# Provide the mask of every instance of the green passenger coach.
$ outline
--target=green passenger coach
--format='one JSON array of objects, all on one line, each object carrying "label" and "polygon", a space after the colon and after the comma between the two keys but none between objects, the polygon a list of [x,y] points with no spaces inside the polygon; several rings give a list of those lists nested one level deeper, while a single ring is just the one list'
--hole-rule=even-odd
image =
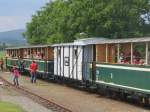
[{"label": "green passenger coach", "polygon": [[37,73],[38,71],[38,77],[40,77],[44,78],[49,77],[53,75],[53,69],[52,69],[47,66],[53,66],[53,59],[54,61],[53,54],[53,48],[48,45],[39,45],[37,46],[25,46],[13,48],[7,48],[6,51],[7,51],[6,56],[6,67],[10,69],[13,67],[11,66],[15,66],[22,71],[26,73],[26,71],[28,75],[29,73],[28,74],[29,70],[29,67],[33,60],[38,64],[38,68]]},{"label": "green passenger coach", "polygon": [[124,39],[118,39],[106,40],[96,43],[95,44],[95,58],[96,60],[89,65],[91,67],[89,67],[91,71],[90,76],[90,81],[94,81],[98,88],[101,89],[105,89],[114,91],[117,93],[127,95],[132,95],[136,96],[144,102],[150,102],[150,40],[149,36],[144,38],[140,38]]}]

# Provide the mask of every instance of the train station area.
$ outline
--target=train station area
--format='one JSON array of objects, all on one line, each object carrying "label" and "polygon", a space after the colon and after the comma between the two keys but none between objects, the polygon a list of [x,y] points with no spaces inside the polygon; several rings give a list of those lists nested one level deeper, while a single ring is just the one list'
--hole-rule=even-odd
[{"label": "train station area", "polygon": [[[21,93],[17,91],[13,88],[8,85],[0,79],[1,84],[0,85],[0,112],[53,112],[52,110],[48,109],[45,107],[39,104],[23,94],[21,94]],[[1,77],[4,73],[0,73]]]},{"label": "train station area", "polygon": [[[23,75],[19,78],[19,83],[21,88],[22,87],[38,95],[56,103],[57,104],[61,105],[63,107],[67,108],[73,112],[149,112],[149,110],[144,109],[140,107],[121,101],[108,98],[96,93],[91,93],[86,91],[82,91],[69,87],[65,85],[52,82],[48,81],[40,80],[38,79],[36,83],[34,84],[30,82],[30,77],[28,76],[23,76]],[[11,83],[13,83],[11,73],[9,72],[2,72],[1,71],[0,76],[5,79]],[[24,104],[25,105],[26,105],[25,101]],[[42,111],[40,112],[44,112],[46,111]],[[4,85],[3,83],[1,86]],[[19,100],[19,97],[18,98]]]}]

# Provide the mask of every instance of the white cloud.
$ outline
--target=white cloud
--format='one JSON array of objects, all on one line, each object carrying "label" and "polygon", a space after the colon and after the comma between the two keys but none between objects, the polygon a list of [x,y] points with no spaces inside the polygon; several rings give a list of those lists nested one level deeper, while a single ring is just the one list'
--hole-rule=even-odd
[{"label": "white cloud", "polygon": [[25,28],[26,22],[30,21],[31,17],[29,16],[0,16],[0,32],[6,31],[10,30],[15,29]]}]

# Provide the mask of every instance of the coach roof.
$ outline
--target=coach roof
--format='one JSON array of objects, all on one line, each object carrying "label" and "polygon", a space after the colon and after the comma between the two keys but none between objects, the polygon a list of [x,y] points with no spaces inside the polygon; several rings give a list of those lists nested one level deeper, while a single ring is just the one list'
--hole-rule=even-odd
[{"label": "coach roof", "polygon": [[96,41],[95,44],[107,44],[120,43],[139,43],[146,42],[150,42],[150,37],[141,37],[143,38],[139,37],[141,38],[134,38],[120,39],[109,39],[101,41]]},{"label": "coach roof", "polygon": [[82,39],[74,40],[74,42],[70,43],[63,43],[51,45],[54,47],[61,46],[82,46],[94,44],[98,41],[99,42],[103,42],[104,40],[108,40],[108,39],[100,37],[98,38],[88,38]]},{"label": "coach roof", "polygon": [[28,48],[39,48],[48,47],[52,45],[35,45],[33,46],[26,46],[14,47],[10,47],[5,49],[15,49]]}]

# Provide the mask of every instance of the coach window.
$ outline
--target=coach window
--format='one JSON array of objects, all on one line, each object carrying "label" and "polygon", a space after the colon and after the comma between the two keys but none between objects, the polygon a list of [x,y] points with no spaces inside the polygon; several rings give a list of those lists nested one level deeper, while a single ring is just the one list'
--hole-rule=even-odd
[{"label": "coach window", "polygon": [[27,49],[28,52],[27,57],[28,58],[30,58],[30,51],[31,53],[30,49]]},{"label": "coach window", "polygon": [[100,45],[96,45],[96,61],[99,62],[103,63],[106,62],[106,44],[98,44]]},{"label": "coach window", "polygon": [[16,57],[20,57],[19,50],[18,48],[16,51]]},{"label": "coach window", "polygon": [[118,59],[118,63],[125,64],[131,64],[131,43],[124,43],[122,44],[123,43],[119,44],[119,52],[118,57],[119,55]]},{"label": "coach window", "polygon": [[107,51],[107,59],[108,63],[117,63],[117,44],[108,44]]},{"label": "coach window", "polygon": [[14,50],[12,50],[11,55],[12,53],[12,57],[14,57],[15,53],[14,55]]},{"label": "coach window", "polygon": [[47,52],[45,47],[44,47],[41,52],[41,59],[45,59],[46,57],[46,52]]},{"label": "coach window", "polygon": [[23,57],[26,58],[27,58],[27,56],[28,54],[26,49],[24,49],[23,52]]},{"label": "coach window", "polygon": [[147,64],[150,65],[150,43],[147,43],[147,48],[148,46],[147,51]]},{"label": "coach window", "polygon": [[16,57],[16,48],[14,51],[14,57]]},{"label": "coach window", "polygon": [[16,48],[16,56],[14,57],[18,57],[18,50]]},{"label": "coach window", "polygon": [[14,55],[14,50],[11,50],[11,57],[15,56]]},{"label": "coach window", "polygon": [[12,49],[10,52],[10,57],[12,57]]},{"label": "coach window", "polygon": [[33,57],[33,49],[31,47],[30,52],[30,59],[34,58]]},{"label": "coach window", "polygon": [[12,57],[16,56],[15,55],[15,50],[12,50]]},{"label": "coach window", "polygon": [[41,55],[40,50],[39,48],[36,48],[35,58],[38,59],[42,58],[39,56]]},{"label": "coach window", "polygon": [[146,59],[146,51],[145,53],[146,49],[146,44],[144,43],[134,43],[133,46],[133,51],[132,64],[144,65],[146,61],[145,57]]},{"label": "coach window", "polygon": [[36,48],[33,48],[33,58],[36,59],[37,53]]}]

